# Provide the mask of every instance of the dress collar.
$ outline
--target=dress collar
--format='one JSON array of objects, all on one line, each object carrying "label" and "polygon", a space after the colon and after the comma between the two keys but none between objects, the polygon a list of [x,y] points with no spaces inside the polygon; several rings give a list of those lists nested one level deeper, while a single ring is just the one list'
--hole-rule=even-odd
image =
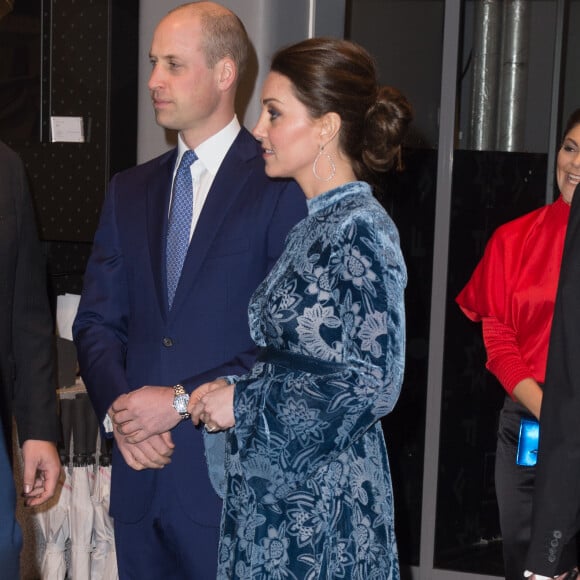
[{"label": "dress collar", "polygon": [[328,207],[340,201],[346,197],[353,194],[366,196],[367,195],[372,196],[370,185],[368,183],[361,181],[353,181],[330,190],[310,199],[306,199],[309,216]]}]

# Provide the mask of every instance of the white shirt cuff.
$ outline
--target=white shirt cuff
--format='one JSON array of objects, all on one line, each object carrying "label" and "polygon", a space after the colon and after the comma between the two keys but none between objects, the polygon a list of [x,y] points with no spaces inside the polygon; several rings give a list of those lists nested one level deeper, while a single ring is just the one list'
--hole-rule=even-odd
[{"label": "white shirt cuff", "polygon": [[103,421],[103,426],[106,433],[112,433],[113,431],[113,424],[111,419],[109,415],[107,413]]}]

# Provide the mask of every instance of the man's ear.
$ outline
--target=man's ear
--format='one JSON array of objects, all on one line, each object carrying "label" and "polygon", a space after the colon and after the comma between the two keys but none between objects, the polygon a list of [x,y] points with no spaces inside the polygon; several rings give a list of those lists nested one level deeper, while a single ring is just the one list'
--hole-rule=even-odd
[{"label": "man's ear", "polygon": [[225,91],[232,87],[235,84],[237,76],[237,69],[235,64],[233,60],[227,57],[220,60],[216,65],[218,74],[218,82],[221,89]]}]

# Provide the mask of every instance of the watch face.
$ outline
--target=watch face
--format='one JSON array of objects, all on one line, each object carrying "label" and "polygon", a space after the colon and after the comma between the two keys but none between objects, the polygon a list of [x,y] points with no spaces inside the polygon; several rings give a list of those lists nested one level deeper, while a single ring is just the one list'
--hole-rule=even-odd
[{"label": "watch face", "polygon": [[178,413],[182,414],[187,412],[187,406],[189,398],[187,394],[177,395],[174,398],[174,407]]}]

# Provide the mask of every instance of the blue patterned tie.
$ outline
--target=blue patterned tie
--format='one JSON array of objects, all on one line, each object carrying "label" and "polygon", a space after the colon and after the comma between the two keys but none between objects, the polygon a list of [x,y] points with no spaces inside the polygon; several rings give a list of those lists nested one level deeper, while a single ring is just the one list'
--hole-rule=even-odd
[{"label": "blue patterned tie", "polygon": [[193,150],[188,150],[183,155],[175,177],[171,207],[169,215],[166,256],[167,266],[167,288],[169,308],[171,308],[185,258],[188,249],[193,209],[193,197],[190,165],[198,158]]}]

